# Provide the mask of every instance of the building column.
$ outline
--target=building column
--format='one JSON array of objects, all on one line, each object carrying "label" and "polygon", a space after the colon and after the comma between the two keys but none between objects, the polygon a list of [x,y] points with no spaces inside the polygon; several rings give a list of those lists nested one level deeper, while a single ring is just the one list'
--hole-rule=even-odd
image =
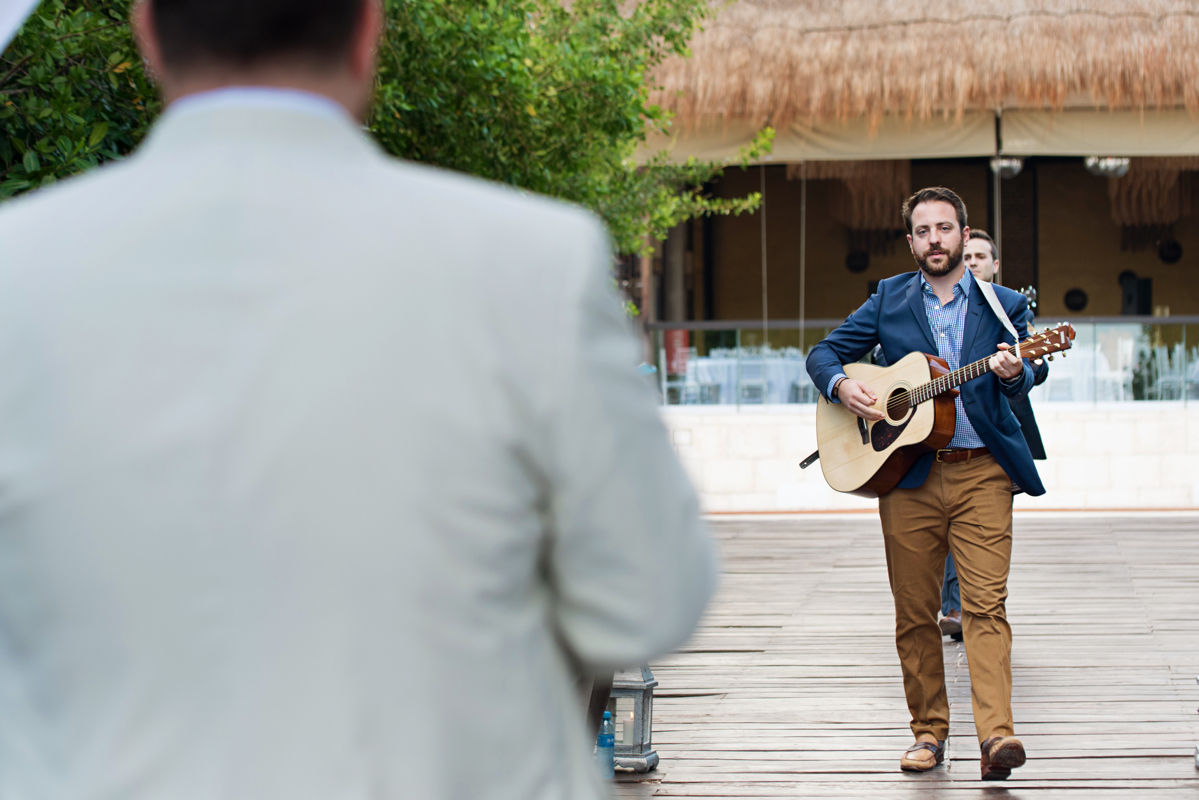
[{"label": "building column", "polygon": [[663,273],[662,288],[664,295],[664,321],[678,322],[687,320],[686,295],[686,264],[687,234],[685,223],[676,226],[670,230],[665,243],[663,257]]}]

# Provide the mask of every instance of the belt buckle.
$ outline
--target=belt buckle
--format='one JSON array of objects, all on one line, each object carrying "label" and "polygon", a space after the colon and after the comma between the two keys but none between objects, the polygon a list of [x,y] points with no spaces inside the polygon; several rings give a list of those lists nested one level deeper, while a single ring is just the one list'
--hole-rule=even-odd
[{"label": "belt buckle", "polygon": [[939,463],[950,463],[943,460],[942,458],[942,454],[952,453],[954,450],[946,448],[937,450],[935,456],[935,461]]}]

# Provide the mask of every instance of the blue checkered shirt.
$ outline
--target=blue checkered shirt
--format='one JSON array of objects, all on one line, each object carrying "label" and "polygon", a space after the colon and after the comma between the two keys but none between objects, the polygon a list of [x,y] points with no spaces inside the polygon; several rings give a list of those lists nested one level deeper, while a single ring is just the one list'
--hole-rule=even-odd
[{"label": "blue checkered shirt", "polygon": [[[959,369],[963,343],[969,293],[974,279],[970,269],[965,269],[962,279],[953,286],[953,299],[943,306],[931,287],[921,273],[921,291],[927,318],[939,356],[945,360],[951,370]],[[986,446],[970,423],[959,394],[955,399],[956,420],[954,433],[948,448],[978,448]]]},{"label": "blue checkered shirt", "polygon": [[[921,273],[922,296],[927,319],[940,356],[946,361],[952,371],[961,367],[960,359],[963,343],[969,292],[974,279],[970,270],[966,269],[961,279],[954,286],[952,300],[943,306]],[[977,448],[986,446],[970,423],[960,395],[955,400],[956,417],[954,434],[948,448]],[[826,394],[835,404],[841,402],[832,392],[837,381],[847,376],[843,373],[839,373],[830,380]]]}]

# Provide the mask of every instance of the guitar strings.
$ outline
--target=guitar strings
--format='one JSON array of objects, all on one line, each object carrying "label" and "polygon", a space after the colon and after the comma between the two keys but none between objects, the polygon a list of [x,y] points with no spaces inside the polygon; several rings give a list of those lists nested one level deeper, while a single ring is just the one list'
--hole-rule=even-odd
[{"label": "guitar strings", "polygon": [[[938,377],[914,390],[898,393],[889,398],[886,407],[888,417],[897,418],[906,414],[907,410],[939,395],[949,391],[966,382],[981,376],[990,371],[989,362],[993,356],[988,356],[958,369]],[[1021,343],[1020,352],[1027,357],[1037,357],[1036,350],[1048,343],[1047,335],[1041,334]]]},{"label": "guitar strings", "polygon": [[913,390],[892,396],[888,401],[886,408],[889,415],[897,415],[912,407],[950,390],[967,381],[978,377],[991,370],[988,365],[989,356],[959,369],[937,378]]}]

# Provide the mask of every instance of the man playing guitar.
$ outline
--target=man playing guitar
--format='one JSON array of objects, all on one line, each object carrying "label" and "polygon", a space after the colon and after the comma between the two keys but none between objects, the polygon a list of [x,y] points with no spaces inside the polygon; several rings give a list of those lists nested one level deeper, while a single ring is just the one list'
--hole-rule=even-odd
[{"label": "man playing guitar", "polygon": [[[913,351],[936,353],[953,369],[991,354],[991,373],[963,385],[957,397],[955,427],[949,447],[919,458],[897,486],[878,499],[889,575],[896,610],[896,641],[916,743],[901,756],[901,769],[912,771],[930,770],[943,761],[950,722],[938,617],[944,560],[952,552],[957,565],[962,597],[962,626],[969,664],[974,720],[981,748],[982,779],[1003,779],[1025,762],[1024,747],[1014,734],[1011,706],[1011,631],[1004,611],[1012,542],[1012,483],[1034,496],[1045,492],[1009,401],[1025,396],[1034,383],[1031,366],[1012,352],[1010,336],[963,263],[963,249],[970,236],[964,202],[946,188],[926,188],[912,196],[902,207],[909,245],[920,270],[881,281],[875,294],[808,354],[807,370],[828,401],[841,404],[865,421],[883,420],[877,397],[867,384],[846,377],[843,365],[858,361],[878,344],[891,365]],[[1024,321],[1028,300],[998,285],[993,289],[1009,320]],[[1021,340],[1029,335],[1022,325]]]}]

